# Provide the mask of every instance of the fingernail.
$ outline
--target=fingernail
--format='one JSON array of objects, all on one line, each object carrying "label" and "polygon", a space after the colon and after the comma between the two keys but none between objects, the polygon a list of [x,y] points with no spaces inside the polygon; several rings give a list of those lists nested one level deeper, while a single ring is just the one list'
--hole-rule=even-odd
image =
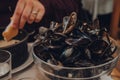
[{"label": "fingernail", "polygon": [[23,29],[24,25],[20,25],[19,28],[19,29]]},{"label": "fingernail", "polygon": [[28,23],[31,24],[34,22],[29,20]]},{"label": "fingernail", "polygon": [[40,20],[36,19],[38,20],[35,20],[36,23],[40,22]]}]

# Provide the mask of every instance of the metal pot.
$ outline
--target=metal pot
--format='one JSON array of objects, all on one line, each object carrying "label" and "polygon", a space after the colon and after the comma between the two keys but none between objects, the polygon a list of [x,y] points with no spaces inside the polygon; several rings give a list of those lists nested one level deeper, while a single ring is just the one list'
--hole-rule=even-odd
[{"label": "metal pot", "polygon": [[[19,40],[19,42],[8,46],[2,47],[0,47],[0,49],[7,50],[11,52],[12,56],[12,69],[13,69],[23,64],[27,59],[29,55],[28,51],[27,40],[29,35],[28,34],[25,30],[20,30],[18,34],[14,39]],[[2,33],[5,28],[1,27],[0,30],[0,40],[3,40]]]}]

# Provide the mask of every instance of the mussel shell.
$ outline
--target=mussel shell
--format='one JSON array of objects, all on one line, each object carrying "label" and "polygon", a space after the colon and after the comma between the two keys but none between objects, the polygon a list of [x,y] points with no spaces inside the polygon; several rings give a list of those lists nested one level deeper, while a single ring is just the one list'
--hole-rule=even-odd
[{"label": "mussel shell", "polygon": [[73,31],[69,37],[70,38],[66,38],[65,40],[66,44],[76,46],[86,47],[89,43],[91,43],[92,40],[91,39],[88,35],[84,33],[77,29],[75,29],[76,31],[73,30]]},{"label": "mussel shell", "polygon": [[36,45],[35,47],[34,45],[34,50],[37,56],[41,59],[45,61],[46,61],[51,58],[51,57],[48,50],[44,47],[41,45]]},{"label": "mussel shell", "polygon": [[79,60],[81,55],[82,55],[80,50],[78,48],[74,47],[67,47],[67,49],[66,47],[60,56],[60,59],[62,63],[66,66],[69,66],[67,65],[72,66],[73,63]]},{"label": "mussel shell", "polygon": [[88,59],[92,61],[92,63],[97,64],[101,64],[113,59],[114,58],[111,58],[113,53],[115,52],[116,48],[115,46],[113,51],[111,48],[112,47],[111,44],[113,43],[109,43],[104,40],[100,39],[101,40],[96,40],[87,47],[89,48],[85,50],[87,50],[86,53],[86,57],[87,55]]},{"label": "mussel shell", "polygon": [[90,50],[91,54],[100,55],[100,56],[104,54],[103,53],[107,46],[109,45],[106,41],[102,40],[97,40],[95,41],[89,45],[88,49]]},{"label": "mussel shell", "polygon": [[65,40],[66,44],[75,46],[84,47],[85,47],[91,42],[90,39],[86,38],[72,39],[74,38],[69,38]]},{"label": "mussel shell", "polygon": [[64,45],[65,44],[64,41],[66,37],[64,34],[60,33],[54,33],[56,34],[52,35],[50,39],[52,39],[50,41],[50,45]]}]

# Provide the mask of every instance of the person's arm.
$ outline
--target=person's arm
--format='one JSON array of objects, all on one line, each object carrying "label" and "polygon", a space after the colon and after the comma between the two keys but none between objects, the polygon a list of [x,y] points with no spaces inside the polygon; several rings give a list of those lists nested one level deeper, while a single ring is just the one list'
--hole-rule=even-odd
[{"label": "person's arm", "polygon": [[[12,18],[13,26],[15,27],[19,26],[19,28],[23,28],[25,23],[27,22],[31,24],[31,23],[36,22],[40,22],[42,19],[42,22],[46,23],[46,24],[50,22],[51,21],[58,21],[58,22],[62,21],[62,19],[63,17],[68,15],[72,12],[75,11],[76,13],[78,9],[78,5],[80,5],[74,1],[76,0],[19,0],[16,7],[15,11]],[[44,21],[43,19],[44,16]]]},{"label": "person's arm", "polygon": [[13,15],[11,20],[12,24],[12,26],[17,28],[17,27],[21,29],[22,28],[23,28],[26,22],[30,23],[30,24],[34,22],[39,22],[42,18],[44,16],[45,10],[44,6],[42,4],[39,0],[18,0],[16,7],[16,8]]},{"label": "person's arm", "polygon": [[114,0],[114,3],[112,16],[110,29],[110,33],[113,38],[118,39],[118,32],[120,31],[119,26],[119,24],[120,20],[119,22],[120,18],[120,0]]}]

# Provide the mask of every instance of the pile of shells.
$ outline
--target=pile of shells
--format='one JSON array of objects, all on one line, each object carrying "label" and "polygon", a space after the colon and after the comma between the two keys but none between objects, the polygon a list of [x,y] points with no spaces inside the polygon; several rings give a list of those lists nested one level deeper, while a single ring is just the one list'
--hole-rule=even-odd
[{"label": "pile of shells", "polygon": [[[77,18],[77,14],[74,12],[73,12],[69,15],[71,16],[65,16],[63,19],[63,23],[59,23],[55,22],[52,21],[49,28],[41,27],[39,29],[39,33],[35,38],[37,39],[35,43],[37,45],[34,47],[34,51],[37,56],[42,60],[51,64],[59,66],[70,67],[89,67],[99,65],[109,61],[113,59],[113,53],[116,51],[117,47],[114,43],[115,42],[111,41],[110,37],[105,28],[101,29],[100,28],[98,19],[94,20],[93,22],[89,23],[84,22],[82,25],[83,26],[79,25]],[[88,75],[83,75],[87,77],[90,75],[86,74]],[[59,72],[61,71],[60,69]],[[63,73],[62,74],[63,76]]]}]

